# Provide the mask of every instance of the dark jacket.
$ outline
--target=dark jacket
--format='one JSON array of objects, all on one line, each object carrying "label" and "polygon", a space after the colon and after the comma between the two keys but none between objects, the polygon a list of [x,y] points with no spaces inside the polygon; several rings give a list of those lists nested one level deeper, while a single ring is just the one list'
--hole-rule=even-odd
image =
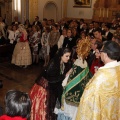
[{"label": "dark jacket", "polygon": [[110,32],[108,32],[107,38],[107,42],[108,41],[112,40],[113,36],[114,35]]},{"label": "dark jacket", "polygon": [[0,39],[0,45],[2,45],[6,44],[6,39],[2,36]]},{"label": "dark jacket", "polygon": [[92,50],[91,50],[86,60],[88,64],[89,68],[91,67],[92,63],[95,58],[95,52],[94,54]]},{"label": "dark jacket", "polygon": [[66,37],[65,36],[63,43],[63,47],[69,47],[70,49],[71,51],[72,49],[76,44],[76,42],[71,36],[70,38]]},{"label": "dark jacket", "polygon": [[32,25],[37,25],[41,27],[41,22],[39,21],[34,21]]},{"label": "dark jacket", "polygon": [[63,81],[65,77],[65,72],[64,74],[60,74],[60,61],[56,60],[57,59],[52,59],[48,66],[47,67],[44,72],[45,72],[44,75],[44,76],[50,83],[54,83],[62,81],[61,82]]}]

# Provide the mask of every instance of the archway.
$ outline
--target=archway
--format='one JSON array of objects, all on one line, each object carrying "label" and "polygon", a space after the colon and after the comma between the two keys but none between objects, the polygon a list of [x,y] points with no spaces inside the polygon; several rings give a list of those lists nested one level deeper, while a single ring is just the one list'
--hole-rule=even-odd
[{"label": "archway", "polygon": [[46,3],[44,7],[43,14],[43,18],[51,19],[55,19],[53,20],[57,21],[57,17],[58,11],[57,6],[54,2],[50,1]]}]

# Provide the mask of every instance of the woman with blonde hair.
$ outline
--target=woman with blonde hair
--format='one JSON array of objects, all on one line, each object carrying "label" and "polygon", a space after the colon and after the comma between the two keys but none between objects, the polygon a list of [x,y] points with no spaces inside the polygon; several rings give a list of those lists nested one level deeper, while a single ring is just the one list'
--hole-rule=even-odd
[{"label": "woman with blonde hair", "polygon": [[24,66],[25,69],[28,65],[31,65],[32,61],[30,48],[29,45],[27,38],[27,33],[25,29],[23,24],[20,24],[18,28],[19,32],[18,36],[17,37],[17,43],[14,50],[12,57],[12,64],[14,64],[18,66]]}]

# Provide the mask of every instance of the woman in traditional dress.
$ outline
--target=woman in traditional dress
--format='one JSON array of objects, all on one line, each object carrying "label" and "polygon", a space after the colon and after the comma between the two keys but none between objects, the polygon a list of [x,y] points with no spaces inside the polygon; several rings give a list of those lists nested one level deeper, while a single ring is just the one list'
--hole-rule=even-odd
[{"label": "woman in traditional dress", "polygon": [[56,114],[58,111],[58,119],[56,120],[75,120],[76,115],[78,106],[83,92],[86,85],[86,84],[92,76],[90,72],[89,73],[89,69],[87,63],[85,59],[87,57],[90,50],[90,41],[87,39],[82,39],[84,40],[79,40],[78,44],[77,45],[77,50],[78,60],[77,58],[73,65],[71,74],[68,76],[68,80],[67,78],[64,80],[62,86],[63,84],[64,90],[62,96],[62,105],[61,110],[56,111],[58,110],[57,109],[55,110]]},{"label": "woman in traditional dress", "polygon": [[68,64],[67,64],[70,58],[71,51],[67,48],[61,48],[57,53],[53,59],[52,59],[47,67],[42,74],[42,78],[41,76],[37,79],[35,84],[31,90],[30,92],[30,96],[32,101],[31,120],[55,120],[54,107],[55,109],[56,101],[58,101],[60,105],[61,103],[61,97],[63,90],[62,86],[62,82],[67,74],[72,71],[68,71],[70,68]]},{"label": "woman in traditional dress", "polygon": [[28,65],[31,65],[32,61],[30,48],[29,45],[27,38],[27,33],[25,29],[23,24],[20,24],[18,29],[19,31],[18,37],[18,41],[14,49],[12,57],[12,62],[11,60],[12,64],[14,64],[18,66],[24,66],[25,69]]},{"label": "woman in traditional dress", "polygon": [[76,120],[119,120],[120,118],[120,105],[119,107],[120,99],[120,73],[120,62],[117,62],[120,56],[120,46],[116,43],[112,41],[107,41],[109,42],[105,42],[100,52],[101,52],[101,59],[104,63],[105,64],[102,68],[101,66],[86,86],[86,87],[82,96],[80,102],[78,109]]}]

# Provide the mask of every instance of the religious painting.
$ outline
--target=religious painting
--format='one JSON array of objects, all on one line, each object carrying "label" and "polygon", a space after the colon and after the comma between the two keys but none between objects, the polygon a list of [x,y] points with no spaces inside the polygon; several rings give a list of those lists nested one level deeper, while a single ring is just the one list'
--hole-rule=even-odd
[{"label": "religious painting", "polygon": [[93,0],[74,0],[74,7],[89,7],[87,8],[91,7],[91,1]]}]

